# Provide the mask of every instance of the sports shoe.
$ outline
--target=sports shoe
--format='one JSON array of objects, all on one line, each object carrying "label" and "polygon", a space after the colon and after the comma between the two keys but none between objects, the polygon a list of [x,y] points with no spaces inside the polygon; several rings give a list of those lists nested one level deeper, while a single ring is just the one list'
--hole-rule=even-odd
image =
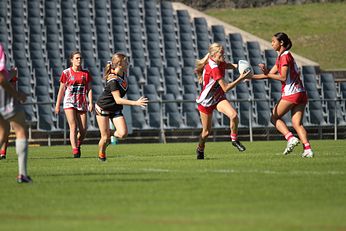
[{"label": "sports shoe", "polygon": [[6,159],[6,155],[1,155],[0,158],[0,160],[2,160]]},{"label": "sports shoe", "polygon": [[196,150],[197,159],[204,159],[204,151],[200,151],[198,147]]},{"label": "sports shoe", "polygon": [[294,147],[298,145],[299,143],[299,139],[295,137],[291,138],[287,143],[287,146],[283,153],[285,155],[286,155],[293,151]]},{"label": "sports shoe", "polygon": [[232,141],[232,145],[235,147],[241,152],[245,151],[247,149],[238,141],[240,140],[234,140],[236,141]]},{"label": "sports shoe", "polygon": [[302,153],[302,157],[310,158],[314,157],[314,154],[312,150],[311,149],[307,149],[303,151],[305,152]]},{"label": "sports shoe", "polygon": [[99,160],[104,162],[105,160],[106,162],[106,155],[104,154],[99,154],[98,158]]},{"label": "sports shoe", "polygon": [[80,158],[81,156],[81,154],[79,153],[75,153],[77,154],[73,154],[73,158]]},{"label": "sports shoe", "polygon": [[20,183],[31,183],[34,181],[28,176],[20,175],[18,176],[17,177],[17,182]]}]

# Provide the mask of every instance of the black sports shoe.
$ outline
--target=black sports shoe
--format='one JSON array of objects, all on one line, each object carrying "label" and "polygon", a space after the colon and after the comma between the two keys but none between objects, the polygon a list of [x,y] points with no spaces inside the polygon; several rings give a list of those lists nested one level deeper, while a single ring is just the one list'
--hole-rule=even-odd
[{"label": "black sports shoe", "polygon": [[106,161],[106,155],[100,155],[99,154],[98,159],[103,162]]},{"label": "black sports shoe", "polygon": [[236,141],[232,141],[232,145],[235,147],[241,152],[245,151],[246,149],[237,139]]},{"label": "black sports shoe", "polygon": [[200,151],[198,147],[196,150],[197,159],[204,159],[204,151]]},{"label": "black sports shoe", "polygon": [[20,183],[32,183],[33,181],[29,176],[19,175],[17,178],[17,182]]},{"label": "black sports shoe", "polygon": [[73,154],[73,158],[80,158],[81,156],[81,154],[79,153],[75,154]]},{"label": "black sports shoe", "polygon": [[0,158],[0,160],[6,159],[6,155],[1,155]]}]

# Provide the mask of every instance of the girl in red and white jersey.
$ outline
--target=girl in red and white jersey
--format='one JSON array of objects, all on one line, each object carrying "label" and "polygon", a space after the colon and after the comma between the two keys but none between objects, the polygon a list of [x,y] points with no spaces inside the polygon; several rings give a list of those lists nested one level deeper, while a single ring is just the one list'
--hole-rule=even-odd
[{"label": "girl in red and white jersey", "polygon": [[[71,67],[63,71],[60,78],[60,87],[58,93],[55,111],[58,114],[60,111],[60,105],[63,98],[63,106],[69,126],[70,130],[70,141],[72,148],[72,153],[75,158],[80,158],[81,154],[80,147],[86,135],[87,125],[87,112],[89,109],[90,113],[93,109],[92,99],[91,80],[89,72],[81,69],[81,53],[78,51],[73,51],[70,56]],[[89,102],[87,104],[87,97]]]},{"label": "girl in red and white jersey", "polygon": [[227,100],[225,94],[228,91],[233,88],[248,76],[249,72],[241,74],[234,82],[228,83],[224,80],[225,70],[228,69],[236,69],[238,65],[225,62],[224,49],[222,45],[218,43],[214,43],[209,46],[208,51],[204,58],[196,61],[196,71],[199,81],[202,85],[202,92],[196,101],[198,104],[198,111],[199,109],[202,123],[202,131],[200,137],[198,146],[196,151],[197,159],[204,159],[204,153],[205,143],[211,131],[212,119],[213,112],[215,109],[224,114],[230,119],[231,138],[233,146],[234,146],[240,151],[245,151],[245,147],[238,141],[238,116],[236,111]]},{"label": "girl in red and white jersey", "polygon": [[293,151],[294,147],[299,144],[299,139],[294,136],[289,130],[285,122],[281,119],[287,112],[291,111],[293,129],[295,129],[304,147],[303,157],[312,157],[314,155],[307,137],[307,133],[302,123],[304,112],[307,102],[307,95],[300,78],[300,73],[292,55],[289,50],[292,46],[291,40],[289,38],[284,32],[278,32],[272,38],[272,46],[274,50],[278,52],[276,63],[270,71],[262,64],[260,67],[264,74],[254,75],[252,79],[262,79],[269,78],[281,81],[282,85],[282,96],[281,98],[274,107],[271,118],[272,122],[279,132],[283,134],[288,142],[286,148],[283,153],[285,155]]}]

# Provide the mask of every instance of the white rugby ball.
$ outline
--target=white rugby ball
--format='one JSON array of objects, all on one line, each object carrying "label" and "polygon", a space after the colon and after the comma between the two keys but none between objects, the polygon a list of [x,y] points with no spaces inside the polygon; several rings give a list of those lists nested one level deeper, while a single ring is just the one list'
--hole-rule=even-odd
[{"label": "white rugby ball", "polygon": [[248,61],[244,60],[239,60],[238,65],[238,69],[239,73],[244,73],[250,70],[252,76],[253,74],[253,70],[251,66]]}]

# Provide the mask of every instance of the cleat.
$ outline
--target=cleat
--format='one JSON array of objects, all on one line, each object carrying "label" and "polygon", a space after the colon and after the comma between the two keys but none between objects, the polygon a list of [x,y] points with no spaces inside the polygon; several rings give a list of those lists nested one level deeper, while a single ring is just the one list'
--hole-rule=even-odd
[{"label": "cleat", "polygon": [[106,162],[106,155],[104,154],[99,154],[98,158],[99,160],[104,162],[105,160]]},{"label": "cleat", "polygon": [[32,183],[33,181],[29,176],[19,175],[17,178],[17,183]]},{"label": "cleat", "polygon": [[302,153],[302,157],[309,158],[315,157],[314,156],[314,154],[312,150],[311,149],[307,149],[303,151],[305,152]]},{"label": "cleat", "polygon": [[80,158],[81,156],[81,154],[79,153],[75,153],[77,154],[73,154],[73,158]]},{"label": "cleat", "polygon": [[283,153],[285,155],[286,155],[293,151],[293,150],[299,143],[299,139],[295,137],[291,138],[287,143],[287,146]]},{"label": "cleat", "polygon": [[235,147],[241,152],[245,151],[247,149],[237,140],[233,141],[232,140],[232,145]]},{"label": "cleat", "polygon": [[2,160],[6,159],[6,155],[1,155],[0,158],[0,160]]},{"label": "cleat", "polygon": [[204,159],[204,151],[200,151],[198,147],[196,150],[197,159]]}]

